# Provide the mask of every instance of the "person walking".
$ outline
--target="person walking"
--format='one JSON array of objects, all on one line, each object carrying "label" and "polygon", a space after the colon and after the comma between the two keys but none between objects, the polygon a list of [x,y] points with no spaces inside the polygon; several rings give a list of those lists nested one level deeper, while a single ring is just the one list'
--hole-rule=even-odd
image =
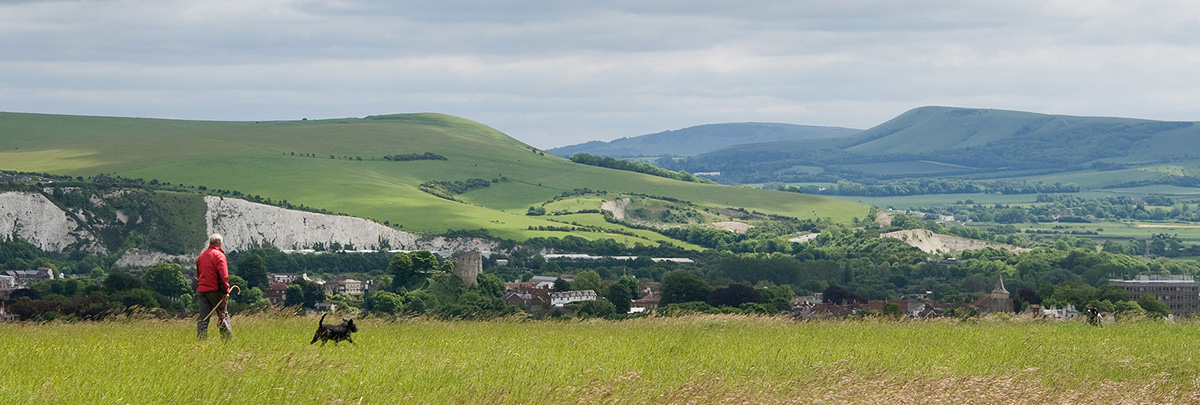
[{"label": "person walking", "polygon": [[228,268],[226,256],[222,249],[223,239],[219,233],[214,233],[209,238],[209,246],[197,259],[196,265],[198,282],[196,290],[199,313],[197,320],[197,337],[202,340],[206,339],[210,319],[214,314],[218,317],[221,336],[225,340],[233,339],[227,307],[230,289]]}]

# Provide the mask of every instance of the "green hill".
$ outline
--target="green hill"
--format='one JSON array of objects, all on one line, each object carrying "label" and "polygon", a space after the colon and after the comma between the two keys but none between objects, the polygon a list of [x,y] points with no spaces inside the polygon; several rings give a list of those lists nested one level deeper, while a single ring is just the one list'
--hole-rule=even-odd
[{"label": "green hill", "polygon": [[1172,181],[1158,165],[1180,165],[1186,168],[1200,168],[1200,149],[1194,142],[1200,135],[1200,126],[1195,122],[1168,122],[1122,118],[1064,116],[1000,110],[941,107],[922,107],[910,111],[871,129],[844,138],[788,141],[735,146],[678,161],[666,168],[675,170],[723,172],[718,181],[747,183],[773,181],[823,181],[933,177],[994,178],[1041,180],[1042,176],[1073,173],[1089,186],[1102,187],[1134,182]]},{"label": "green hill", "polygon": [[623,138],[607,142],[595,141],[547,150],[547,152],[566,157],[578,153],[587,153],[595,155],[613,157],[674,156],[688,156],[709,152],[734,145],[793,140],[843,137],[861,132],[861,130],[836,127],[809,126],[775,123],[725,123],[703,125],[628,138]]},{"label": "green hill", "polygon": [[[686,202],[697,210],[735,208],[801,218],[829,217],[843,222],[866,214],[867,206],[823,197],[686,182],[578,164],[534,149],[483,124],[442,114],[410,114],[323,120],[240,122],[219,122],[0,113],[0,170],[34,172],[86,177],[103,174],[176,185],[210,193],[233,192],[366,218],[418,233],[440,234],[452,230],[484,229],[495,236],[515,240],[571,234],[590,239],[614,238],[627,243],[651,243],[668,240],[655,232],[607,223],[596,211],[599,202],[624,196],[659,197]],[[588,203],[575,207],[584,214],[528,216],[529,207],[545,205],[568,207],[575,200]],[[432,160],[411,157],[423,155],[444,158]]]}]

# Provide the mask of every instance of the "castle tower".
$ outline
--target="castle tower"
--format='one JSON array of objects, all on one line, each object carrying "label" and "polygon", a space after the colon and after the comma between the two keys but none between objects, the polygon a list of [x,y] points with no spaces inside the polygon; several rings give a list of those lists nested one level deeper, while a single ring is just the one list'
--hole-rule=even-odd
[{"label": "castle tower", "polygon": [[474,285],[478,284],[477,278],[482,269],[482,255],[480,251],[471,251],[467,252],[461,252],[459,256],[454,259],[454,267],[453,274],[459,278],[467,285]]}]

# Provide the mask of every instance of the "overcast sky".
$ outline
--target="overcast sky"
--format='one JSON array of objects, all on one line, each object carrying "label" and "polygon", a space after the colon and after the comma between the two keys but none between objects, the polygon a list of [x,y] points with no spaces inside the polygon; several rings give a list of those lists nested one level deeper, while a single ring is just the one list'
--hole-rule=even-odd
[{"label": "overcast sky", "polygon": [[1187,0],[796,1],[604,1],[182,0],[0,1],[0,111],[219,120],[259,120],[350,117],[405,112],[441,112],[476,120],[540,148],[634,136],[709,123],[754,121],[869,128],[917,106],[938,105],[1007,109],[1048,113],[1200,121],[1200,2]]}]

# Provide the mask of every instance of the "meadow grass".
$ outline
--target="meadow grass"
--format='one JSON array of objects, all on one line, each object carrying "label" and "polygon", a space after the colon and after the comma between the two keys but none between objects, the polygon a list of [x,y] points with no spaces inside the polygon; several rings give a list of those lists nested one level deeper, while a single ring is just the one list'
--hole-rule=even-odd
[{"label": "meadow grass", "polygon": [[798,322],[783,318],[732,316],[697,316],[606,321],[518,321],[360,320],[354,344],[309,345],[317,319],[265,316],[235,317],[235,341],[195,341],[193,321],[156,320],[0,325],[2,359],[0,396],[18,403],[536,403],[777,403],[781,402],[926,403],[1175,403],[1200,401],[1200,362],[1188,346],[1200,338],[1200,323],[1124,323],[1095,328],[1074,322],[962,321],[902,322],[852,321]]}]

